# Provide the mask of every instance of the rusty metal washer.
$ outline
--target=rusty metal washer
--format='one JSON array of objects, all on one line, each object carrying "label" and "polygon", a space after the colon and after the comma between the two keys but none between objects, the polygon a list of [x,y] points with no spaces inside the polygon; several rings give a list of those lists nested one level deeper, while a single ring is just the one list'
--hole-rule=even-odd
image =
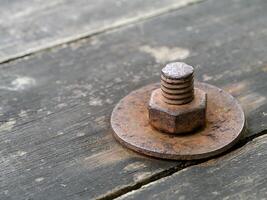
[{"label": "rusty metal washer", "polygon": [[120,101],[114,109],[111,118],[111,125],[116,139],[122,144],[131,149],[140,153],[159,158],[178,160],[184,160],[201,159],[217,155],[229,149],[238,141],[245,129],[245,118],[243,110],[239,104],[231,95],[216,87],[205,83],[196,83],[195,87],[201,89],[206,92],[208,96],[206,125],[205,128],[191,134],[179,135],[174,135],[163,133],[153,128],[149,123],[147,105],[152,91],[155,89],[161,87],[159,83],[149,85],[132,92]]}]

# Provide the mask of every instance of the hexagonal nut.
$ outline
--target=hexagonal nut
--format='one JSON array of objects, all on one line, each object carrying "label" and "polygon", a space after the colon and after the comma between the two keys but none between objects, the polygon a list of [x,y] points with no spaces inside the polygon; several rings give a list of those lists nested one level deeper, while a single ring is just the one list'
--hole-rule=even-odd
[{"label": "hexagonal nut", "polygon": [[161,90],[160,88],[153,91],[151,95],[148,107],[149,115],[149,121],[152,126],[161,131],[169,133],[176,134],[191,132],[205,125],[206,115],[207,98],[207,94],[203,91],[199,89],[195,88],[194,93],[194,99],[190,103],[182,105],[171,105],[164,102],[163,99],[164,98],[161,94]]}]

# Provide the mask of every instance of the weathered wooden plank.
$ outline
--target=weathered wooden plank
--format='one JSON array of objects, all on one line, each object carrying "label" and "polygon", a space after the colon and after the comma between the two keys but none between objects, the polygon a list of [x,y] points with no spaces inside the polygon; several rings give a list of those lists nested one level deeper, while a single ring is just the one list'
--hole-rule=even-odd
[{"label": "weathered wooden plank", "polygon": [[267,86],[266,77],[267,50],[266,31],[267,6],[265,0],[255,0],[252,4],[249,0],[239,1],[230,0],[224,1],[209,0],[136,25],[93,37],[61,48],[57,48],[12,62],[1,65],[0,86],[1,123],[0,128],[0,199],[84,199],[116,195],[171,169],[180,167],[189,163],[157,160],[138,155],[121,147],[112,137],[109,122],[110,114],[114,106],[120,99],[131,91],[159,79],[159,71],[163,64],[171,60],[183,60],[193,65],[197,65],[197,78],[225,88],[238,97],[246,111],[249,127],[248,137],[254,136],[266,129],[266,90]]},{"label": "weathered wooden plank", "polygon": [[13,58],[23,56],[39,50],[81,38],[87,36],[98,33],[127,24],[132,23],[180,8],[188,4],[200,1],[201,0],[167,0],[163,1],[157,0],[151,0],[147,1],[137,0],[126,1],[122,0],[112,0],[108,1],[104,0],[91,1],[85,0],[48,0],[44,1],[36,0],[17,0],[13,1],[1,1],[0,14],[0,63]]},{"label": "weathered wooden plank", "polygon": [[201,199],[205,200],[216,199],[265,199],[267,195],[267,171],[266,167],[267,163],[267,135],[264,135],[247,144],[246,146],[219,159],[212,160],[206,163],[187,168],[172,175],[150,184],[136,191],[131,192],[120,197],[119,199],[176,199]]}]

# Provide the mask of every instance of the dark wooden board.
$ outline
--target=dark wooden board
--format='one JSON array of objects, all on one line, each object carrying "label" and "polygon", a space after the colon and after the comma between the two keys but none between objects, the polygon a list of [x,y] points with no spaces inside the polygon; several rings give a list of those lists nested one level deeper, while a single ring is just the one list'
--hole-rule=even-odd
[{"label": "dark wooden board", "polygon": [[267,102],[266,98],[267,48],[266,34],[267,26],[266,0],[247,0],[239,1],[231,0],[223,1],[209,0],[135,25],[119,29],[71,44],[35,54],[0,66],[0,103],[1,107],[0,126],[0,199],[86,199],[116,196],[162,175],[191,163],[163,161],[141,156],[123,148],[113,139],[109,121],[111,112],[117,102],[131,91],[145,85],[159,80],[159,72],[164,63],[173,60],[182,60],[196,66],[196,78],[225,88],[240,100],[246,112],[249,128],[246,138],[254,137],[266,130],[266,113]]},{"label": "dark wooden board", "polygon": [[111,29],[166,13],[166,12],[177,9],[191,3],[197,2],[201,0],[184,0],[180,1],[174,0],[167,0],[163,1],[157,0],[132,0],[128,1],[120,0],[90,0],[48,0],[44,1],[36,0],[15,0],[11,1],[6,0],[1,1],[0,14],[0,63],[12,59],[32,53],[39,50],[92,35],[98,33]]},{"label": "dark wooden board", "polygon": [[178,172],[169,177],[160,180],[146,186],[136,191],[126,194],[118,199],[167,199],[171,200],[184,199],[214,200],[221,199],[253,199],[258,200],[265,199],[267,195],[267,167],[266,169],[267,161],[267,134],[256,139],[249,143],[244,147],[235,151],[228,155],[216,160],[212,160],[206,163],[191,167]]}]

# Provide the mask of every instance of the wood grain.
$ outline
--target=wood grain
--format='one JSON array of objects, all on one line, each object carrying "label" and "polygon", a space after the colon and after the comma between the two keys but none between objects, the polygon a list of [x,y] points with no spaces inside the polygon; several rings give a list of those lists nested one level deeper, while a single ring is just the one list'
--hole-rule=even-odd
[{"label": "wood grain", "polygon": [[245,139],[257,136],[266,129],[267,88],[266,75],[267,58],[266,23],[267,15],[266,11],[267,5],[265,0],[243,1],[230,0],[224,1],[209,0],[150,20],[102,34],[67,45],[32,55],[0,66],[0,113],[0,199],[93,199],[99,197],[114,197],[126,192],[173,170],[177,170],[191,163],[166,161],[147,158],[122,148],[113,138],[110,128],[110,114],[116,103],[131,91],[152,82],[159,81],[160,70],[165,63],[174,60],[181,60],[196,66],[196,78],[226,89],[239,99],[246,112],[249,131]]},{"label": "wood grain", "polygon": [[119,199],[176,199],[198,199],[202,200],[221,199],[254,199],[256,200],[265,199],[267,195],[267,171],[266,167],[267,163],[267,134],[256,139],[249,143],[244,147],[225,156],[219,159],[210,161],[206,163],[188,168],[176,173],[171,176],[152,183],[136,191],[132,192],[120,197]]},{"label": "wood grain", "polygon": [[6,61],[30,54],[37,51],[57,45],[61,44],[99,33],[125,25],[131,24],[145,19],[157,16],[170,11],[175,10],[192,3],[198,2],[201,0],[167,0],[163,1],[157,0],[146,0],[148,1],[136,0],[127,1],[121,0],[96,0],[98,1],[90,0],[48,0],[44,1],[36,0],[18,0],[8,1],[6,0],[1,2],[0,11],[0,63]]}]

